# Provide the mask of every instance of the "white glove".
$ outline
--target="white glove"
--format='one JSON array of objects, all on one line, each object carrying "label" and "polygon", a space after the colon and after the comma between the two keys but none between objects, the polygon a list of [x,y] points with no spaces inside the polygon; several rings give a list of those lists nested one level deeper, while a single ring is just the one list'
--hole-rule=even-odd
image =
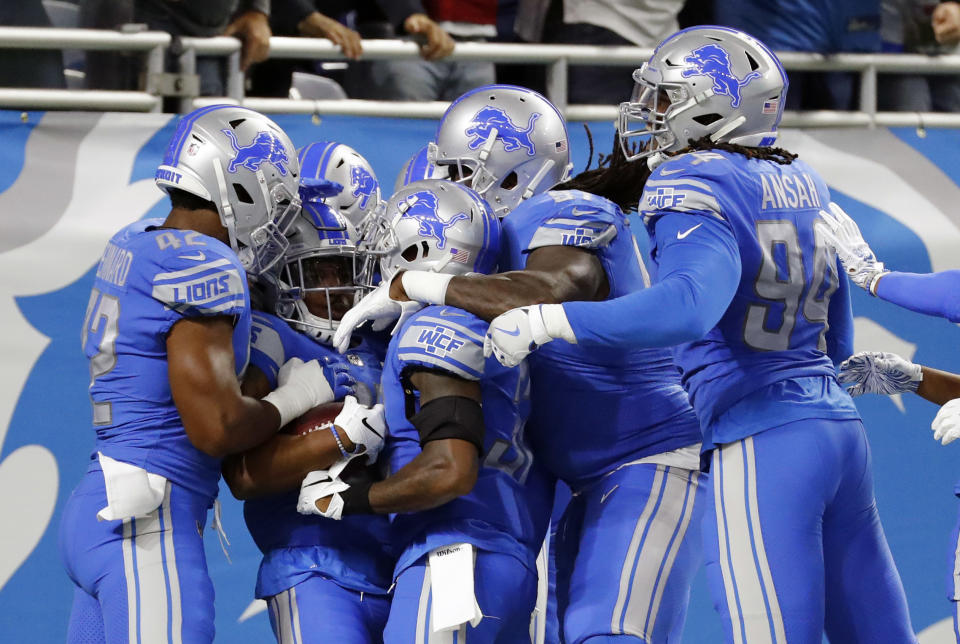
[{"label": "white glove", "polygon": [[343,430],[356,447],[356,455],[366,455],[368,464],[374,464],[383,445],[387,427],[384,414],[384,404],[377,404],[372,407],[367,407],[360,405],[354,396],[346,396],[343,408],[334,421],[335,426]]},{"label": "white glove", "polygon": [[304,362],[298,358],[290,358],[278,371],[278,387],[262,398],[277,409],[281,417],[280,428],[316,406],[334,401],[334,393],[322,367],[316,359]]},{"label": "white glove", "polygon": [[[297,511],[302,514],[309,515],[314,514],[337,520],[342,519],[343,500],[339,493],[351,487],[336,476],[330,476],[333,468],[329,470],[318,470],[308,473],[302,482],[297,504]],[[317,500],[332,496],[326,511],[321,512],[316,505]]]},{"label": "white glove", "polygon": [[863,238],[856,222],[836,203],[830,202],[829,207],[830,212],[820,209],[819,216],[828,224],[828,230],[823,233],[834,248],[850,279],[858,286],[876,296],[876,283],[882,275],[888,272]]},{"label": "white glove", "polygon": [[867,393],[890,395],[906,392],[915,392],[922,380],[922,366],[910,362],[895,354],[880,352],[861,352],[852,356],[841,364],[838,381],[846,387],[851,396],[858,396]]},{"label": "white glove", "polygon": [[411,315],[424,306],[416,301],[400,302],[389,298],[390,281],[384,281],[345,314],[339,323],[333,339],[333,346],[341,353],[345,353],[349,346],[353,331],[367,321],[373,321],[372,330],[379,331],[385,329],[392,321],[398,320],[393,332]]},{"label": "white glove", "polygon": [[949,401],[943,405],[932,422],[931,427],[934,432],[934,440],[940,440],[943,445],[947,445],[960,437],[960,398]]},{"label": "white glove", "polygon": [[500,363],[508,367],[516,366],[532,351],[557,338],[561,338],[571,343],[576,343],[576,338],[560,304],[526,306],[510,310],[494,318],[489,327],[484,342],[484,356],[489,357],[492,353]]}]

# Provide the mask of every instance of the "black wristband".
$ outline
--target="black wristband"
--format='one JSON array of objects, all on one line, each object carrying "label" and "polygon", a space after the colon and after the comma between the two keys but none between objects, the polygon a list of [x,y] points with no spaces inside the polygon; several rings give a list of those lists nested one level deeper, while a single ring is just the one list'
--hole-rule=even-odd
[{"label": "black wristband", "polygon": [[372,514],[373,512],[369,498],[369,491],[374,481],[363,476],[356,481],[351,483],[351,487],[340,493],[343,502],[342,515],[363,514]]}]

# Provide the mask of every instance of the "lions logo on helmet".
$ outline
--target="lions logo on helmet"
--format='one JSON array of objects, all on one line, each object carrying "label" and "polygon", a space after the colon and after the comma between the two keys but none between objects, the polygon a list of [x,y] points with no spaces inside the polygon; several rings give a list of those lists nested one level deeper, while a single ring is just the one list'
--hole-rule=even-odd
[{"label": "lions logo on helmet", "polygon": [[446,243],[446,231],[462,219],[466,219],[467,215],[462,212],[455,214],[447,221],[442,220],[438,214],[438,199],[436,194],[425,190],[408,195],[404,199],[405,209],[402,210],[402,216],[416,218],[420,224],[418,232],[421,236],[433,237],[436,241],[438,248],[443,249]]},{"label": "lions logo on helmet", "polygon": [[286,175],[287,171],[285,165],[290,162],[282,142],[273,133],[266,131],[258,132],[251,143],[245,146],[240,146],[236,136],[231,129],[221,129],[223,133],[228,136],[237,155],[230,162],[227,168],[228,172],[235,173],[239,165],[253,172],[259,169],[260,165],[264,163],[271,163],[282,175]]},{"label": "lions logo on helmet", "polygon": [[484,144],[494,129],[496,129],[497,139],[503,146],[505,151],[510,152],[521,148],[527,151],[528,156],[534,156],[536,152],[531,136],[536,121],[540,118],[541,114],[537,112],[530,114],[526,129],[522,129],[511,121],[510,117],[502,109],[488,105],[480,109],[473,118],[471,125],[466,129],[465,133],[468,137],[472,137],[468,143],[468,147],[475,150]]},{"label": "lions logo on helmet", "polygon": [[729,55],[723,48],[715,44],[708,44],[695,50],[683,60],[692,66],[682,71],[681,75],[685,78],[695,75],[707,76],[712,79],[714,84],[713,89],[715,94],[730,96],[732,107],[738,107],[741,101],[740,88],[746,85],[752,80],[761,76],[759,72],[753,71],[748,74],[741,81],[731,72]]}]

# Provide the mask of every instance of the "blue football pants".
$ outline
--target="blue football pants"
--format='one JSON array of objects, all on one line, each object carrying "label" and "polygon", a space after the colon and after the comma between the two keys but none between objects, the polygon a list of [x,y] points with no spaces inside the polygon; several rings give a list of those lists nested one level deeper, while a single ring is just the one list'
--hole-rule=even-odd
[{"label": "blue football pants", "polygon": [[396,581],[384,638],[384,644],[529,644],[531,615],[536,601],[537,581],[535,572],[528,569],[513,556],[477,549],[474,567],[474,584],[476,599],[484,617],[476,627],[465,625],[457,631],[430,633],[432,590],[426,556],[401,572]]},{"label": "blue football pants", "polygon": [[269,617],[278,644],[379,644],[384,640],[382,635],[390,607],[389,596],[361,592],[345,588],[327,578],[316,575],[268,599]]},{"label": "blue football pants", "polygon": [[605,641],[632,642],[652,644],[680,642],[688,603],[691,582],[702,560],[700,528],[706,477],[697,471],[646,463],[624,466],[573,496],[557,529],[556,548],[558,610],[565,644],[598,644]]},{"label": "blue football pants", "polygon": [[98,521],[95,514],[107,504],[102,471],[94,470],[86,473],[65,506],[60,528],[60,551],[67,572],[75,586],[67,639],[69,644],[160,643],[179,643],[196,644],[212,642],[214,637],[214,590],[207,571],[202,536],[210,500],[168,481],[162,505],[147,516],[119,521]]},{"label": "blue football pants", "polygon": [[790,423],[720,447],[712,453],[711,478],[704,520],[704,549],[714,605],[720,615],[728,644],[821,644],[824,631],[832,643],[901,644],[915,642],[903,587],[882,531],[873,491],[870,451],[861,421],[807,420]]}]

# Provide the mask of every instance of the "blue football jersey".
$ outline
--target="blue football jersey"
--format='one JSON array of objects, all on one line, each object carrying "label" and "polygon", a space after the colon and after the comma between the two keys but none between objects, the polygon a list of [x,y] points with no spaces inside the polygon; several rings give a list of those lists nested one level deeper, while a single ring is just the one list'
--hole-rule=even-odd
[{"label": "blue football jersey", "polygon": [[485,360],[483,356],[483,340],[488,324],[472,314],[457,308],[428,306],[408,319],[389,345],[382,380],[383,392],[389,431],[386,447],[391,472],[397,472],[421,452],[419,432],[407,418],[419,411],[418,395],[407,380],[412,369],[442,372],[481,384],[485,433],[482,463],[476,484],[470,493],[429,511],[395,515],[394,522],[399,546],[405,549],[396,567],[401,571],[434,548],[458,542],[469,542],[479,548],[512,555],[532,570],[549,522],[553,492],[552,479],[535,461],[523,433],[530,408],[528,372],[524,363],[514,369],[503,367],[492,357]]},{"label": "blue football jersey", "polygon": [[[551,342],[530,355],[533,408],[529,432],[535,451],[547,469],[576,489],[628,461],[698,443],[700,439],[700,426],[680,382],[679,374],[668,349],[585,348],[564,342]],[[524,269],[529,252],[548,246],[573,246],[595,253],[605,270],[610,288],[608,300],[648,287],[651,280],[641,252],[620,209],[608,200],[582,191],[549,191],[523,202],[503,220],[500,271]]]},{"label": "blue football jersey", "polygon": [[[248,529],[264,556],[258,575],[256,597],[263,598],[278,594],[314,574],[326,575],[344,587],[363,592],[386,593],[391,583],[395,559],[392,549],[388,517],[372,515],[346,516],[339,522],[312,515],[308,516],[297,513],[298,490],[285,494],[245,501],[244,516]],[[326,363],[344,363],[357,382],[357,400],[366,405],[376,404],[382,365],[380,345],[361,334],[354,334],[354,343],[346,354],[341,355],[336,350],[294,330],[288,323],[272,315],[255,311],[253,316],[250,364],[260,369],[275,388],[278,368],[289,359],[296,357],[306,361],[316,359]]]},{"label": "blue football jersey", "polygon": [[184,318],[231,315],[235,321],[233,344],[237,375],[245,369],[249,352],[250,316],[248,288],[244,271],[232,249],[217,240],[194,231],[161,228],[163,219],[147,219],[124,227],[110,240],[98,266],[82,329],[82,346],[90,365],[91,382],[89,389],[93,407],[93,427],[96,433],[96,449],[112,458],[140,467],[213,499],[217,492],[221,461],[196,449],[187,437],[171,394],[168,376],[166,337],[175,323]]},{"label": "blue football jersey", "polygon": [[[817,173],[800,160],[787,165],[720,151],[690,153],[666,161],[652,173],[641,198],[641,212],[652,232],[663,213],[691,214],[689,227],[655,240],[660,253],[670,244],[680,244],[695,231],[703,217],[722,222],[733,232],[738,249],[742,275],[735,294],[722,318],[702,339],[674,348],[676,360],[698,415],[715,443],[731,442],[768,426],[772,417],[783,423],[804,418],[859,418],[851,400],[836,382],[834,365],[826,353],[831,301],[843,278],[834,251],[822,235],[826,225],[817,214],[830,203],[829,190]],[[750,403],[737,408],[736,417],[724,416],[738,400]],[[772,392],[766,388],[790,380]]]}]

